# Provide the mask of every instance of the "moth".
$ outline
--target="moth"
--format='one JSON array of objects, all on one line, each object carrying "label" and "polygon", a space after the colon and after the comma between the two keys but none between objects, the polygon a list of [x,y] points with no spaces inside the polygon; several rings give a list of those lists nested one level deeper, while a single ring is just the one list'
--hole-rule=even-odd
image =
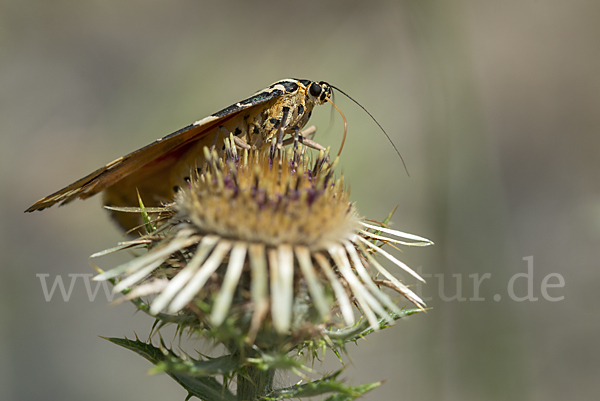
[{"label": "moth", "polygon": [[[224,139],[233,134],[235,145],[249,149],[261,149],[275,137],[280,139],[285,135],[296,135],[307,123],[315,105],[321,105],[330,100],[333,86],[327,83],[300,79],[282,79],[244,100],[238,102],[135,151],[113,161],[58,191],[34,203],[26,212],[41,210],[57,204],[63,205],[77,198],[85,199],[103,191],[103,205],[122,207],[138,205],[138,193],[146,206],[158,206],[172,201],[175,193],[189,182],[191,173],[203,164],[203,147],[210,146],[221,152],[224,147]],[[139,214],[113,212],[113,216],[123,229],[129,230],[138,226],[141,222]],[[300,139],[310,146],[317,147],[321,146],[300,135]]]}]

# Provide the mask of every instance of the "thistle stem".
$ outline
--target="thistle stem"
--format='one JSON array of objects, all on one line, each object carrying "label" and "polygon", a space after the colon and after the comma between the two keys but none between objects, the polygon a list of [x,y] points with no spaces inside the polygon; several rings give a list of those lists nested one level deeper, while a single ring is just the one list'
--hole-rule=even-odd
[{"label": "thistle stem", "polygon": [[254,365],[251,365],[246,368],[246,374],[238,374],[237,379],[237,399],[240,401],[252,401],[258,399],[258,397],[263,396],[272,391],[275,369],[263,370]]}]

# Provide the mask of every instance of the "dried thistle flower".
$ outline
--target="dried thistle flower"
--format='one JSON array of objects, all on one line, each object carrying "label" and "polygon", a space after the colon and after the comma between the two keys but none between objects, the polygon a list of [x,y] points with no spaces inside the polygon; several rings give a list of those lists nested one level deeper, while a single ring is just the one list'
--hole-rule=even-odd
[{"label": "dried thistle flower", "polygon": [[[353,400],[381,383],[347,387],[335,379],[339,372],[309,383],[276,390],[272,386],[275,369],[289,369],[303,377],[301,370],[309,370],[288,354],[291,350],[312,355],[317,347],[342,348],[346,344],[424,308],[424,302],[377,261],[375,254],[385,257],[418,280],[423,280],[414,271],[382,248],[386,244],[425,246],[433,243],[424,238],[394,230],[385,225],[360,218],[341,177],[336,177],[334,170],[338,160],[332,162],[323,150],[314,158],[304,155],[304,149],[297,146],[286,151],[275,146],[238,155],[231,138],[222,156],[205,148],[205,165],[192,168],[195,173],[187,188],[180,190],[173,204],[158,208],[136,208],[119,208],[124,212],[143,213],[147,234],[136,240],[122,243],[115,248],[92,255],[99,256],[122,249],[146,247],[148,252],[127,263],[99,275],[95,280],[112,280],[114,289],[165,324],[174,323],[181,329],[201,330],[205,336],[224,344],[230,353],[216,360],[194,360],[188,356],[180,357],[162,343],[160,349],[144,342],[119,339],[110,340],[147,358],[182,384],[191,394],[203,399],[234,399],[227,385],[234,376],[237,380],[237,400],[264,399],[275,400],[334,392],[345,394],[344,399]],[[420,308],[403,311],[381,290],[382,285],[393,289]],[[223,375],[220,385],[210,375]],[[146,296],[152,297],[146,304],[139,299]],[[214,392],[221,385],[221,395]],[[190,375],[196,378],[188,384]],[[159,216],[152,220],[148,214]],[[356,310],[361,318],[357,323]]]},{"label": "dried thistle flower", "polygon": [[374,243],[395,243],[407,245],[430,245],[427,239],[368,223],[360,218],[343,184],[343,177],[335,178],[334,171],[337,161],[330,163],[326,153],[321,151],[314,161],[295,150],[278,151],[279,156],[274,158],[271,150],[245,152],[239,157],[233,145],[227,140],[227,149],[223,158],[205,148],[205,163],[186,189],[180,191],[174,204],[163,209],[172,216],[159,232],[151,233],[136,243],[149,245],[150,251],[145,255],[98,276],[98,280],[122,276],[114,291],[132,290],[128,298],[156,294],[149,310],[153,315],[165,310],[170,314],[194,312],[199,314],[198,302],[209,306],[208,324],[218,327],[229,317],[251,312],[251,332],[255,334],[265,319],[280,334],[288,333],[296,321],[306,323],[307,316],[300,304],[316,312],[316,319],[310,319],[312,323],[336,322],[331,312],[339,309],[344,324],[349,325],[356,323],[352,304],[356,304],[372,326],[378,327],[378,318],[390,319],[388,311],[400,312],[398,308],[372,279],[373,269],[386,277],[384,283],[403,295],[420,308],[424,306],[423,301],[390,273],[372,255],[379,253],[416,278],[422,280],[415,272]]}]

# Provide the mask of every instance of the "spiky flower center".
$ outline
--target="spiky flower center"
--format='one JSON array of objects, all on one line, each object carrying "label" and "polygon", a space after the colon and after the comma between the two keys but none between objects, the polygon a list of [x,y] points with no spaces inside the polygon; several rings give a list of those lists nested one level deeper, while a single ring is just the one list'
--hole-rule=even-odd
[{"label": "spiky flower center", "polygon": [[334,178],[332,165],[323,152],[312,162],[304,157],[287,157],[272,159],[268,152],[252,151],[239,158],[231,156],[221,160],[214,154],[207,153],[204,173],[190,183],[190,188],[180,193],[176,201],[176,208],[181,216],[191,221],[201,234],[215,234],[228,239],[262,243],[268,246],[277,246],[281,244],[303,245],[312,250],[323,249],[324,244],[354,235],[361,227],[356,210],[349,200],[349,193],[344,190],[343,178]]}]

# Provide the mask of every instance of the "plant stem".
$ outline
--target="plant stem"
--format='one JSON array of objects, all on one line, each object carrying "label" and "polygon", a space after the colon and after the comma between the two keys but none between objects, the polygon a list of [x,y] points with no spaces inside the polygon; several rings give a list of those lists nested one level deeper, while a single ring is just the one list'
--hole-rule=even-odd
[{"label": "plant stem", "polygon": [[257,397],[265,395],[273,389],[273,382],[275,371],[274,369],[263,370],[254,365],[246,366],[246,374],[238,374],[237,379],[237,399],[240,401],[252,401],[257,399]]}]

